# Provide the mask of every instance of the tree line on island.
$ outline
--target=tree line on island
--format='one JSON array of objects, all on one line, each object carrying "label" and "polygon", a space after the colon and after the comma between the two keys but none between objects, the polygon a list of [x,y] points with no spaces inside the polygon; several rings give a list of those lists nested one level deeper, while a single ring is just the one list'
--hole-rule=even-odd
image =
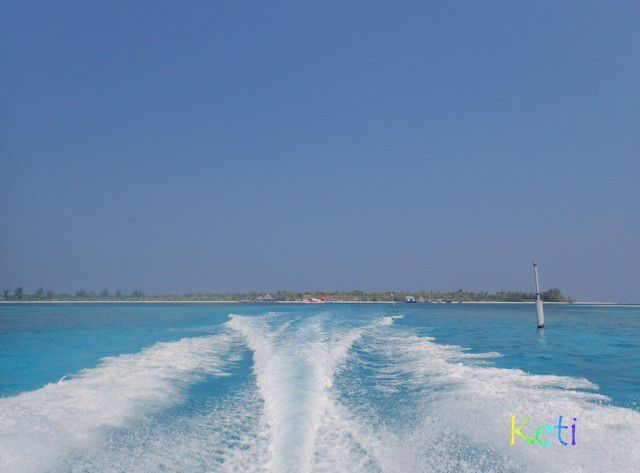
[{"label": "tree line on island", "polygon": [[[59,293],[41,288],[30,294],[20,287],[11,292],[8,288],[3,291],[4,301],[113,301],[156,301],[160,302],[183,301],[274,302],[294,302],[309,299],[321,299],[330,302],[403,302],[408,296],[418,302],[532,302],[535,297],[535,293],[515,290],[491,292],[484,291],[476,292],[459,290],[453,291],[347,291],[327,291],[295,292],[284,290],[270,293],[266,292],[226,293],[211,292],[183,294],[147,294],[139,289],[127,294],[119,290],[112,293],[107,288],[99,292],[80,290],[73,294]],[[573,303],[574,298],[564,295],[557,287],[542,292],[542,299],[547,302]]]}]

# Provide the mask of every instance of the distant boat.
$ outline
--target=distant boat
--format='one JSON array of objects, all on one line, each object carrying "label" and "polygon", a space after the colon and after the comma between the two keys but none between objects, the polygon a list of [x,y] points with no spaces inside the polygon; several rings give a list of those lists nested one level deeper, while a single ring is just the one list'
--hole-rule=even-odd
[{"label": "distant boat", "polygon": [[326,303],[326,298],[327,297],[323,296],[319,298],[314,298],[308,297],[304,298],[302,302],[306,304],[317,304]]},{"label": "distant boat", "polygon": [[405,297],[405,302],[408,303],[416,303],[416,299],[412,296],[409,296],[409,295]]}]

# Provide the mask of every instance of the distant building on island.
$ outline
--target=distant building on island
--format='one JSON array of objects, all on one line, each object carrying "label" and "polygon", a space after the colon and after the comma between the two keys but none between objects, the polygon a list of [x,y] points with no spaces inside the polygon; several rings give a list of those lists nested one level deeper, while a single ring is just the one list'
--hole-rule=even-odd
[{"label": "distant building on island", "polygon": [[268,303],[273,303],[274,301],[274,299],[272,295],[267,293],[259,296],[256,299],[257,302]]}]

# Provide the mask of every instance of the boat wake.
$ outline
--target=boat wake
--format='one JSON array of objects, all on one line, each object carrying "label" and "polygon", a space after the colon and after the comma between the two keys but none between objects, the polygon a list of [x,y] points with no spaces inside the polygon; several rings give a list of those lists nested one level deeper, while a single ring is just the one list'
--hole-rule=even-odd
[{"label": "boat wake", "polygon": [[[270,313],[257,316],[231,315],[220,334],[157,344],[137,354],[105,359],[100,366],[36,391],[0,400],[0,463],[2,471],[146,472],[157,471],[301,472],[512,471],[539,471],[562,468],[568,471],[640,471],[640,412],[612,406],[589,380],[569,377],[529,374],[517,369],[496,368],[491,362],[499,353],[474,354],[460,347],[444,345],[415,331],[399,316],[349,320],[328,311],[309,316]],[[531,417],[538,423],[554,421],[560,415],[578,419],[578,443],[574,446],[510,445],[510,416]],[[185,411],[168,412],[171,407],[187,401],[186,387],[206,379],[213,384],[230,374],[241,380],[232,390],[211,394]],[[248,349],[252,365],[244,371],[236,366]]]},{"label": "boat wake", "polygon": [[216,377],[227,376],[226,367],[238,360],[237,349],[238,337],[226,333],[214,336],[183,339],[176,342],[159,343],[136,354],[105,358],[97,368],[84,370],[74,377],[64,377],[59,382],[47,385],[40,389],[0,400],[0,471],[14,472],[55,470],[56,462],[77,451],[98,443],[109,430],[115,429],[181,402],[184,387],[208,376]]},{"label": "boat wake", "polygon": [[281,325],[273,329],[273,323],[278,321],[278,315],[262,318],[233,316],[227,325],[243,334],[254,355],[254,369],[260,394],[264,400],[264,408],[271,435],[269,446],[270,459],[265,468],[271,471],[309,471],[315,449],[317,434],[326,411],[335,370],[345,358],[350,347],[361,335],[362,329],[332,330],[327,327],[328,318],[322,316],[312,317]]},{"label": "boat wake", "polygon": [[[636,441],[640,436],[640,412],[608,405],[608,398],[595,392],[597,386],[585,379],[557,376],[528,374],[520,370],[496,368],[489,363],[498,353],[473,354],[459,347],[439,344],[432,338],[419,336],[409,330],[388,330],[372,334],[355,348],[349,366],[342,374],[343,394],[337,394],[339,417],[381,471],[550,471],[561,465],[573,471],[638,471],[640,467],[640,450]],[[578,419],[580,436],[577,446],[531,446],[521,441],[516,445],[510,445],[512,414],[521,421],[528,416],[537,421],[533,430],[541,423],[557,421],[559,416]]]}]

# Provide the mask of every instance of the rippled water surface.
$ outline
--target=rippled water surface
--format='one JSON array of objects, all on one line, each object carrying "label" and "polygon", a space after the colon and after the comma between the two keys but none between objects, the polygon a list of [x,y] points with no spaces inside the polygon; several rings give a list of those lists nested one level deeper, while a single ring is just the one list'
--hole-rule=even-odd
[{"label": "rippled water surface", "polygon": [[[535,329],[535,311],[532,305],[362,305],[76,304],[16,305],[0,306],[0,472],[156,472],[263,471],[267,472],[547,471],[640,471],[640,309],[625,307],[546,306],[547,329]],[[570,445],[560,445],[555,432],[547,436],[551,446],[529,445],[516,436],[516,445],[510,445],[512,414],[520,421],[532,418],[522,431],[532,437],[540,423],[557,424],[560,414],[568,426],[576,424],[575,446],[568,428],[564,436]]]}]

